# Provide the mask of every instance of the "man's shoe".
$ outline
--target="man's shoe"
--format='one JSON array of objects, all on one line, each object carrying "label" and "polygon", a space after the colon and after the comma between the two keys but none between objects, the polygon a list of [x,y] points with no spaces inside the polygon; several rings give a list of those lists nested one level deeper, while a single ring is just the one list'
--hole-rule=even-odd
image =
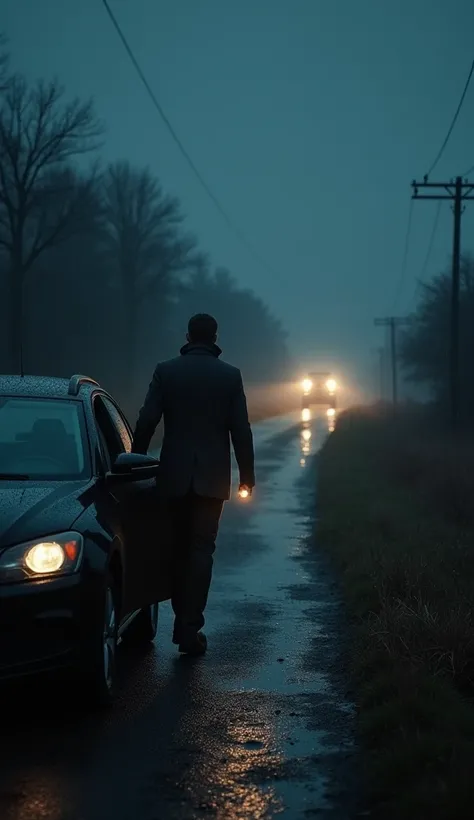
[{"label": "man's shoe", "polygon": [[194,638],[184,641],[179,644],[179,653],[194,656],[199,656],[205,654],[207,647],[207,638],[203,632],[199,632]]}]

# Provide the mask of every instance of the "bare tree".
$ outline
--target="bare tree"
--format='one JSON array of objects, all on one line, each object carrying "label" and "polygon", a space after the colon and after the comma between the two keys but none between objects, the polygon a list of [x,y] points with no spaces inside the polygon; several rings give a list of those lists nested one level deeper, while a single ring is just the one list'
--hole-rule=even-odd
[{"label": "bare tree", "polygon": [[129,388],[133,387],[141,310],[146,299],[153,299],[157,310],[164,305],[169,295],[174,275],[178,272],[184,272],[190,262],[195,243],[192,238],[181,235],[179,231],[182,219],[178,200],[165,194],[159,183],[147,169],[135,169],[126,162],[118,162],[107,169],[104,180],[104,212],[107,241],[119,273],[123,304],[124,334],[124,366]]},{"label": "bare tree", "polygon": [[26,275],[43,252],[60,242],[74,230],[78,214],[85,212],[85,202],[90,196],[94,178],[82,179],[70,167],[71,159],[95,149],[101,128],[95,116],[91,102],[83,103],[76,99],[69,103],[63,102],[63,90],[54,82],[47,84],[39,82],[32,89],[20,75],[9,79],[0,107],[0,244],[6,252],[8,260],[9,332],[11,365],[16,371],[21,349],[24,286]]}]

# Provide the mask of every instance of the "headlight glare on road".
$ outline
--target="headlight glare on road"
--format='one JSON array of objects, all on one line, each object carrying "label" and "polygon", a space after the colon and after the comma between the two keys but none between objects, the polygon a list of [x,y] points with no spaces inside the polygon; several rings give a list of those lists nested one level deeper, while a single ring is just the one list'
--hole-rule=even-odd
[{"label": "headlight glare on road", "polygon": [[309,441],[312,435],[310,430],[308,429],[306,429],[302,431],[302,437],[304,441]]},{"label": "headlight glare on road", "polygon": [[71,574],[77,571],[81,564],[83,549],[83,538],[79,533],[67,532],[48,538],[39,539],[5,549],[0,556],[0,583],[9,583],[62,576]]},{"label": "headlight glare on road", "polygon": [[334,418],[336,414],[336,410],[333,408],[329,408],[327,411],[327,416],[330,418]]}]

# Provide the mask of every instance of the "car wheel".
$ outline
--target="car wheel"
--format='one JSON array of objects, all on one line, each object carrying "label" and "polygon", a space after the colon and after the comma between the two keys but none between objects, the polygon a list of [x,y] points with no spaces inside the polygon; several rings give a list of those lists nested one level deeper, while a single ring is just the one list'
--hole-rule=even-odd
[{"label": "car wheel", "polygon": [[137,647],[145,646],[151,643],[156,636],[158,627],[159,604],[156,603],[141,610],[130,625],[123,636],[123,640],[128,646]]},{"label": "car wheel", "polygon": [[93,703],[100,706],[107,706],[113,701],[116,685],[116,659],[118,635],[118,611],[116,587],[112,577],[108,577],[105,586],[102,613],[102,617],[98,617],[94,632],[88,640],[83,659],[83,675],[85,676],[87,692]]}]

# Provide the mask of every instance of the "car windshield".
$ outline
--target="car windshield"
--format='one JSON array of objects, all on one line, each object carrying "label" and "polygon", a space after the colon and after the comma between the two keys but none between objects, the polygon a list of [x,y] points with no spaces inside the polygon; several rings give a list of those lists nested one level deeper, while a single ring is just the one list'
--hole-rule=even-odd
[{"label": "car windshield", "polygon": [[90,475],[83,409],[81,403],[61,399],[53,400],[19,397],[4,397],[0,398],[0,477],[58,480],[72,480],[85,478]]}]

